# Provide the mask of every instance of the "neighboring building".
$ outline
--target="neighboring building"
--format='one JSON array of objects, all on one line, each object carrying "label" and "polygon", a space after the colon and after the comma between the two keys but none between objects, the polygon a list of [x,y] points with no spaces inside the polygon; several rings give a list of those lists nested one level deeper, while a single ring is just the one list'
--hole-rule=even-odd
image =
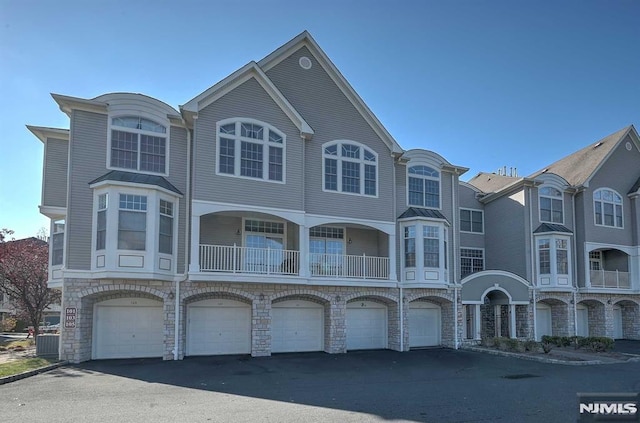
[{"label": "neighboring building", "polygon": [[356,349],[400,349],[439,345],[454,347],[494,335],[528,338],[545,333],[564,334],[585,333],[640,339],[640,199],[640,142],[633,126],[606,138],[598,148],[579,152],[528,178],[482,173],[466,184],[459,179],[467,170],[428,150],[403,151],[306,31],[258,62],[249,63],[177,109],[142,94],[115,93],[84,99],[54,94],[53,98],[70,118],[70,130],[28,127],[45,145],[41,212],[52,219],[50,286],[63,290],[63,308],[70,314],[68,326],[62,328],[61,358],[75,362],[100,358],[157,357],[174,360],[193,355],[244,354],[263,356],[278,352],[321,351],[340,353]]}]

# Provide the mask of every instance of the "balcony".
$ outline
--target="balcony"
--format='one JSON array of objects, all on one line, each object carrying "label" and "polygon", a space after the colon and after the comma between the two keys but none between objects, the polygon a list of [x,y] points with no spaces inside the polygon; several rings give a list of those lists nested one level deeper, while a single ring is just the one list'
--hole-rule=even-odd
[{"label": "balcony", "polygon": [[590,277],[591,287],[600,288],[610,288],[629,289],[631,288],[629,272],[598,270],[590,270]]},{"label": "balcony", "polygon": [[[200,244],[200,272],[212,272],[232,274],[275,275],[300,276],[301,255],[300,251],[264,248],[253,248],[249,247]],[[373,280],[389,280],[389,257],[379,257],[363,255],[309,254],[309,275],[313,278],[356,279]]]},{"label": "balcony", "polygon": [[374,279],[385,280],[389,279],[389,258],[385,257],[377,257],[362,255],[313,254],[310,254],[310,272],[312,277],[339,278]]}]

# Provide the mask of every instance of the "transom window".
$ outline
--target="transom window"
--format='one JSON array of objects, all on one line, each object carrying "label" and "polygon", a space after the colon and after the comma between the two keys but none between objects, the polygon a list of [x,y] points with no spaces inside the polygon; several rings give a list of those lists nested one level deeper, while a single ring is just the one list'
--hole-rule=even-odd
[{"label": "transom window", "polygon": [[599,189],[594,192],[594,204],[595,224],[598,225],[612,227],[623,228],[623,210],[622,197],[616,192],[610,189]]},{"label": "transom window", "polygon": [[243,121],[237,121],[218,125],[218,173],[229,175],[280,182],[284,182],[284,151],[285,137],[282,133],[266,124]]},{"label": "transom window", "polygon": [[464,232],[483,233],[483,211],[479,210],[460,209],[460,223],[461,225],[460,230]]},{"label": "transom window", "polygon": [[561,224],[564,222],[563,217],[563,196],[562,192],[555,188],[551,187],[543,187],[539,189],[540,219],[541,222],[557,223]]},{"label": "transom window", "polygon": [[440,209],[440,173],[436,170],[430,167],[423,165],[417,165],[408,167],[408,202],[410,206],[416,206]]},{"label": "transom window", "polygon": [[111,148],[110,167],[156,173],[166,173],[167,131],[166,127],[156,122],[138,116],[124,116],[111,119]]},{"label": "transom window", "polygon": [[377,154],[371,150],[355,142],[344,142],[340,141],[323,146],[324,167],[323,165],[324,190],[333,191],[346,193],[373,196],[377,196]]},{"label": "transom window", "polygon": [[461,266],[461,277],[463,278],[471,274],[485,270],[484,269],[484,252],[482,249],[464,248],[460,248]]}]

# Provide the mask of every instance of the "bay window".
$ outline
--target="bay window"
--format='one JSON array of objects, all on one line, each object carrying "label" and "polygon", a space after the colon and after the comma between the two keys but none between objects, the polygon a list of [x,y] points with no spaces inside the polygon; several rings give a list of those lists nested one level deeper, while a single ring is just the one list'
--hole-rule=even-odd
[{"label": "bay window", "polygon": [[566,236],[552,235],[536,237],[537,257],[538,281],[540,285],[569,285],[571,276],[570,261],[570,238]]},{"label": "bay window", "polygon": [[118,239],[118,249],[125,250],[145,250],[146,244],[147,197],[139,195],[120,194],[119,199]]},{"label": "bay window", "polygon": [[51,265],[54,266],[63,265],[64,247],[65,220],[57,220],[53,222],[53,227],[51,239]]},{"label": "bay window", "polygon": [[449,265],[448,252],[448,229],[443,222],[420,220],[412,220],[402,223],[401,229],[403,234],[402,252],[403,258],[403,279],[408,282],[417,283],[446,283],[448,279],[448,270]]}]

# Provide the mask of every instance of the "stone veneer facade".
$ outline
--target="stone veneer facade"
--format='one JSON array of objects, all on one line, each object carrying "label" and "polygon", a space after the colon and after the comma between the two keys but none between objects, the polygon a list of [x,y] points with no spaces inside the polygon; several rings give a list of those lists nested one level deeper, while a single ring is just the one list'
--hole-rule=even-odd
[{"label": "stone veneer facade", "polygon": [[[410,310],[412,302],[425,301],[437,304],[441,311],[441,345],[456,348],[455,333],[457,328],[458,345],[474,342],[463,338],[463,307],[457,286],[446,289],[412,288],[402,290],[395,288],[244,283],[194,282],[186,281],[180,284],[180,304],[178,312],[180,323],[177,357],[181,359],[185,356],[186,334],[186,308],[191,302],[214,298],[234,299],[251,305],[252,311],[251,356],[271,356],[271,309],[273,303],[293,299],[313,301],[324,306],[324,351],[328,353],[345,353],[347,341],[346,316],[347,304],[352,301],[367,300],[386,304],[388,312],[388,348],[397,351],[410,349]],[[63,298],[63,310],[68,307],[77,308],[76,327],[61,330],[60,358],[75,363],[90,360],[92,355],[94,303],[119,298],[148,298],[163,302],[164,322],[164,360],[174,359],[176,302],[174,282],[138,280],[113,280],[65,279]],[[623,337],[630,339],[640,339],[640,295],[614,297],[602,294],[576,295],[577,303],[588,306],[590,335],[614,337],[613,308],[616,303],[622,307]],[[551,306],[553,334],[565,336],[575,334],[573,293],[537,292],[537,301]],[[515,305],[517,338],[533,338],[533,297],[530,305]],[[483,333],[491,333],[493,308],[481,306]],[[403,316],[403,339],[400,343],[400,310]],[[508,317],[509,307],[505,307]]]}]

